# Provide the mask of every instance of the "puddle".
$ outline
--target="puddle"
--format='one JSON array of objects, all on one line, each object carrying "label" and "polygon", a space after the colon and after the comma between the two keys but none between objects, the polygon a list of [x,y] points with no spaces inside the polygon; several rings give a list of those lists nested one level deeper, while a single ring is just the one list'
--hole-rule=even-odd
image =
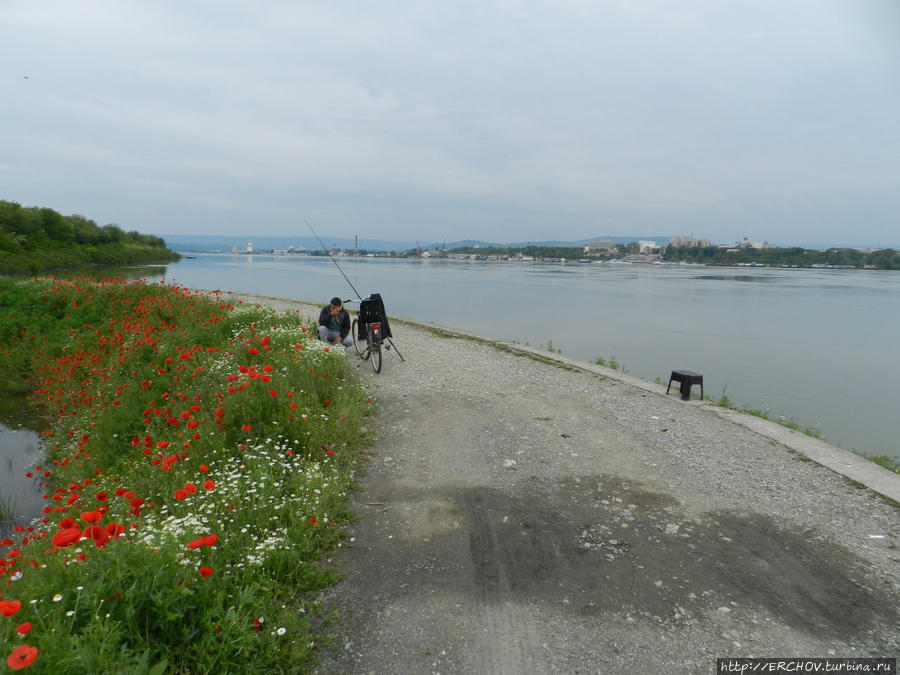
[{"label": "puddle", "polygon": [[36,478],[29,478],[25,475],[45,460],[38,433],[24,428],[11,428],[0,424],[0,532],[5,538],[14,525],[26,525],[41,515],[45,502],[40,480]]}]

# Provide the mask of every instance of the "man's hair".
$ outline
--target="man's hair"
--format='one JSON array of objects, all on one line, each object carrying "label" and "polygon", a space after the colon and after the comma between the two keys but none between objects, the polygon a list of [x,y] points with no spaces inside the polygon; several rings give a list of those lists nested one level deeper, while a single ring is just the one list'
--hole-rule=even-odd
[{"label": "man's hair", "polygon": [[342,307],[342,302],[340,298],[338,297],[333,297],[330,302],[331,305],[334,306],[338,307]]}]

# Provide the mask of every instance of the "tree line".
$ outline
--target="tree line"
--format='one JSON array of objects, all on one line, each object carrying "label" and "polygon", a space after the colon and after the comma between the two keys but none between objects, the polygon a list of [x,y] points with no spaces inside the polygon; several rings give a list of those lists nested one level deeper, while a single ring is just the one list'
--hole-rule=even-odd
[{"label": "tree line", "polygon": [[109,265],[172,261],[181,258],[178,254],[168,249],[162,238],[133,231],[126,232],[116,224],[98,226],[96,222],[81,215],[65,216],[52,209],[43,207],[23,207],[16,202],[0,200],[0,273],[34,273],[47,270],[83,267],[93,265]]},{"label": "tree line", "polygon": [[873,251],[867,251],[849,248],[832,248],[824,250],[814,250],[797,247],[757,249],[749,248],[691,247],[669,247],[664,250],[663,259],[667,261],[689,262],[712,265],[743,265],[755,264],[780,267],[785,266],[794,267],[829,266],[853,268],[870,268],[886,270],[900,270],[900,252],[893,249],[884,249]]},{"label": "tree line", "polygon": [[[778,267],[786,266],[791,267],[831,266],[862,269],[867,268],[886,270],[900,270],[900,251],[889,249],[870,251],[847,248],[832,248],[824,250],[805,249],[800,247],[756,249],[752,248],[698,247],[680,247],[666,246],[661,248],[661,259],[665,261],[727,266],[755,264]],[[584,257],[583,247],[545,246],[532,245],[523,247],[508,247],[454,248],[449,253],[487,256],[494,255],[509,256],[522,255],[537,258],[564,258],[572,260]],[[601,254],[607,258],[639,253],[638,241],[616,246],[615,250]]]}]

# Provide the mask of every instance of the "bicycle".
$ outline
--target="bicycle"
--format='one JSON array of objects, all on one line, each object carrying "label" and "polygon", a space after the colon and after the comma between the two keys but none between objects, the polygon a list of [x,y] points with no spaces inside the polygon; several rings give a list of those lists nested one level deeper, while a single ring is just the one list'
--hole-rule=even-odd
[{"label": "bicycle", "polygon": [[[391,340],[392,335],[380,294],[375,293],[360,301],[360,308],[351,325],[351,333],[356,353],[362,360],[370,360],[375,373],[380,373],[383,359],[383,351],[389,351],[392,347],[402,361],[406,361]],[[344,302],[353,302],[351,299]]]}]

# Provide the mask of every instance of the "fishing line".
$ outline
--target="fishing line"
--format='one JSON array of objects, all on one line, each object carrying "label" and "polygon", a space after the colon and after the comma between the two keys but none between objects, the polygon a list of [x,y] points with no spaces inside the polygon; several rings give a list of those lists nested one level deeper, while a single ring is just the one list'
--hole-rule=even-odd
[{"label": "fishing line", "polygon": [[362,297],[338,264],[336,260],[332,256],[328,248],[324,244],[306,218],[304,221],[317,239],[323,250],[325,250],[328,256],[340,272],[341,274],[350,286],[360,301],[362,301]]}]

